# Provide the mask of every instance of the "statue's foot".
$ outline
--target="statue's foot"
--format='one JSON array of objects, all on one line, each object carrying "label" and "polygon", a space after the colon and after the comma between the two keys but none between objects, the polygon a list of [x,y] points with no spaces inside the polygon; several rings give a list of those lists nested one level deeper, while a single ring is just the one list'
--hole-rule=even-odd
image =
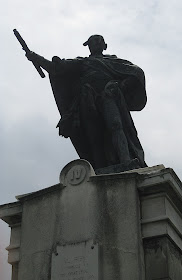
[{"label": "statue's foot", "polygon": [[95,170],[95,172],[97,175],[101,174],[105,174],[118,173],[131,170],[139,168],[141,168],[140,164],[139,166],[139,161],[136,157],[135,159],[129,160],[119,164],[107,166],[107,167],[100,168]]},{"label": "statue's foot", "polygon": [[129,162],[128,166],[128,170],[137,169],[137,168],[141,168],[140,163],[139,165],[139,161],[136,157],[135,159],[133,159]]}]

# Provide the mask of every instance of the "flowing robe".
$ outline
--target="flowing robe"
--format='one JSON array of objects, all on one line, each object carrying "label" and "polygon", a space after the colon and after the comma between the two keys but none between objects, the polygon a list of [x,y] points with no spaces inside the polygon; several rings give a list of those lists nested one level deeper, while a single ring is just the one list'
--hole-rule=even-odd
[{"label": "flowing robe", "polygon": [[[97,57],[93,56],[86,58],[79,57],[75,59],[63,60],[57,57],[53,57],[54,71],[50,76],[50,80],[55,99],[61,118],[57,126],[59,127],[59,135],[70,138],[80,158],[87,159],[94,167],[93,152],[94,147],[89,141],[90,136],[98,137],[102,138],[100,142],[105,155],[105,162],[103,167],[120,163],[115,151],[111,139],[111,132],[108,128],[110,124],[112,127],[111,119],[115,117],[117,111],[117,119],[119,118],[123,128],[127,141],[131,159],[137,158],[141,167],[146,166],[144,159],[144,153],[141,145],[131,116],[130,111],[139,111],[143,109],[146,103],[145,78],[142,69],[128,61],[119,59],[115,56],[106,55]],[[87,126],[93,122],[98,127],[97,134],[91,129],[89,135]],[[115,82],[116,88],[113,93],[109,88]],[[117,105],[117,110],[114,109]]]}]

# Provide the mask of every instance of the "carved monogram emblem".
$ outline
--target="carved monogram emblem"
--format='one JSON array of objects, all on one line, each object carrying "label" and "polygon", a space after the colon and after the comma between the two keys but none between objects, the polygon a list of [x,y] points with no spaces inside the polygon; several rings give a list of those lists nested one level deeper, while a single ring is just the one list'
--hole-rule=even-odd
[{"label": "carved monogram emblem", "polygon": [[84,181],[86,175],[86,171],[85,167],[84,167],[80,165],[76,165],[78,166],[73,166],[69,171],[67,174],[67,179],[69,184],[73,185],[77,185]]}]

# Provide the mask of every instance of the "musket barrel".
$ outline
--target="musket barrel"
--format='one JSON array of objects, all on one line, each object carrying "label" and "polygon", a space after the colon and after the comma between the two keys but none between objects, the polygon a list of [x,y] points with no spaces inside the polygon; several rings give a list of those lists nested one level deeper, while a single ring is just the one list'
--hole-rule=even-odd
[{"label": "musket barrel", "polygon": [[30,52],[30,51],[27,45],[19,33],[15,28],[14,31],[13,29],[14,34],[21,45],[23,49],[26,53],[29,52]]},{"label": "musket barrel", "polygon": [[[27,54],[28,52],[29,54],[30,50],[25,42],[18,31],[15,29],[13,30],[14,34],[21,45],[23,49]],[[42,78],[46,77],[45,76],[45,75],[40,66],[38,63],[32,61],[33,64],[36,69]]]}]

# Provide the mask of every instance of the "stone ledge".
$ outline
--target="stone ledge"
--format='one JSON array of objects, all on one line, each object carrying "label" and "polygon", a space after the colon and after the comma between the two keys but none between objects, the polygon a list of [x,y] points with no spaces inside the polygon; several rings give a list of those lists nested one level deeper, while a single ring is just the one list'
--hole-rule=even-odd
[{"label": "stone ledge", "polygon": [[171,221],[166,217],[165,219],[152,222],[144,224],[142,224],[142,238],[144,239],[157,237],[162,236],[166,236],[170,237],[173,242],[182,250],[182,235]]},{"label": "stone ledge", "polygon": [[13,249],[9,250],[8,257],[8,263],[10,264],[14,264],[19,262],[20,260],[20,250],[18,247],[17,249]]},{"label": "stone ledge", "polygon": [[180,213],[182,213],[182,184],[181,182],[173,170],[169,168],[163,170],[158,174],[154,174],[147,176],[148,175],[143,175],[139,177],[138,178],[138,189],[141,200],[142,199],[146,198],[148,196],[153,195],[157,195],[163,193],[164,193],[168,196]]},{"label": "stone ledge", "polygon": [[143,239],[148,238],[153,238],[161,236],[166,236],[170,237],[177,246],[182,250],[182,184],[177,176],[172,169],[168,168],[160,171],[159,173],[143,175],[139,178],[138,183],[138,187],[140,199],[141,207],[141,215],[142,235]]},{"label": "stone ledge", "polygon": [[20,202],[16,202],[12,203],[6,204],[0,206],[0,219],[1,219],[10,225],[10,226],[13,225],[13,226],[20,223],[21,221],[22,210],[22,206]]},{"label": "stone ledge", "polygon": [[39,196],[41,196],[45,194],[59,190],[61,190],[65,187],[62,184],[58,183],[58,184],[51,186],[47,188],[46,188],[30,193],[16,196],[17,199],[21,202],[28,200],[33,199]]},{"label": "stone ledge", "polygon": [[20,247],[20,244],[17,244],[13,245],[9,245],[8,247],[4,248],[8,251],[16,249]]},{"label": "stone ledge", "polygon": [[[173,189],[174,190],[176,194],[180,196],[182,201],[182,183],[179,178],[173,170],[174,169],[168,168],[164,168],[166,169],[163,169],[158,172],[143,174],[139,177],[138,184],[138,188],[142,195],[143,194],[150,194],[158,192],[161,192],[161,190],[164,190],[164,187],[169,189]],[[160,188],[157,187],[160,185]]]}]

